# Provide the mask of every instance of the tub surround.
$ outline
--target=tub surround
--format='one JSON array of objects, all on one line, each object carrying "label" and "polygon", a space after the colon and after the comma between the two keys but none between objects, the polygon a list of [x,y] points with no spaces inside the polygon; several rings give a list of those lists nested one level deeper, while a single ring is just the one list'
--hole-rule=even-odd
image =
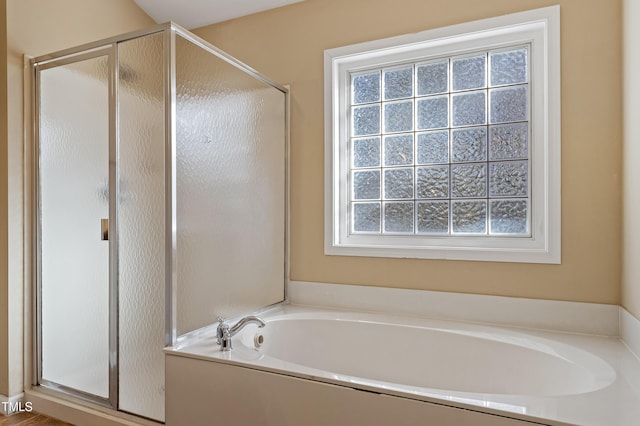
[{"label": "tub surround", "polygon": [[639,320],[625,309],[620,306],[620,337],[622,341],[634,355],[640,359],[640,320]]},{"label": "tub surround", "polygon": [[[210,395],[224,394],[223,388],[228,385],[237,393],[259,397],[253,402],[264,407],[279,403],[270,399],[270,386],[282,386],[293,394],[296,381],[310,381],[300,388],[301,394],[311,398],[305,402],[301,396],[298,402],[322,411],[324,402],[314,395],[326,392],[323,387],[305,390],[312,384],[337,386],[341,389],[359,389],[371,393],[423,402],[428,409],[424,415],[432,416],[433,403],[481,413],[478,421],[482,424],[483,415],[493,415],[513,419],[514,425],[523,421],[549,425],[624,426],[636,425],[640,414],[640,362],[617,337],[499,327],[460,322],[324,309],[292,305],[279,307],[265,313],[262,317],[268,322],[264,330],[269,330],[269,321],[290,318],[314,319],[318,316],[332,316],[341,321],[392,324],[439,331],[446,330],[457,335],[468,333],[519,345],[521,341],[528,348],[541,348],[549,354],[573,362],[600,385],[594,386],[577,385],[560,396],[549,395],[548,389],[540,392],[524,390],[509,394],[476,388],[471,392],[464,391],[464,377],[456,378],[457,390],[448,390],[441,384],[434,388],[401,385],[384,380],[346,374],[329,367],[326,371],[303,364],[300,359],[272,356],[268,350],[263,353],[254,349],[252,345],[256,328],[248,328],[235,337],[234,350],[222,353],[215,343],[215,325],[176,347],[167,349],[167,421],[169,426],[174,415],[185,416],[186,394],[192,393],[187,386],[190,382],[182,376],[182,372],[192,370],[204,374],[211,366],[219,374],[248,376],[240,382],[236,379],[222,384],[216,380],[200,389],[207,394],[212,405],[220,402]],[[275,412],[257,410],[249,419],[265,421],[269,424],[295,424],[284,409],[280,413],[276,408]],[[560,377],[551,371],[546,378],[544,368],[530,376],[528,371],[518,372],[517,376],[539,378],[552,381]],[[458,348],[458,352],[477,353],[485,341],[481,341],[479,347]],[[588,358],[596,356],[596,364],[583,363],[579,352]],[[385,345],[382,333],[374,333],[375,344]],[[405,358],[388,356],[388,363],[405,363]],[[564,344],[578,350],[578,358],[563,349]],[[523,369],[533,368],[526,354],[522,361]],[[374,406],[387,400],[375,399],[370,401]],[[603,369],[598,366],[600,360],[611,366]],[[367,354],[345,354],[345,357],[367,356]],[[503,380],[510,380],[514,375],[507,372]],[[338,416],[331,421],[340,420],[339,424],[348,424]],[[398,346],[396,354],[401,355],[402,345]],[[255,375],[249,374],[252,370],[261,370]],[[290,377],[295,377],[294,383],[289,383]],[[367,410],[366,405],[357,409]],[[421,424],[409,421],[405,424]]]},{"label": "tub surround", "polygon": [[[171,387],[189,383],[180,373],[184,371],[202,372],[211,368],[218,374],[246,378],[229,385],[237,392],[247,392],[258,396],[262,408],[274,403],[274,410],[250,410],[255,419],[268,419],[276,424],[295,424],[296,409],[289,410],[283,400],[270,400],[270,390],[275,386],[291,396],[290,406],[298,403],[308,407],[309,413],[335,411],[322,400],[340,394],[347,399],[356,394],[353,411],[363,411],[359,414],[336,411],[328,421],[346,424],[350,421],[368,421],[367,410],[379,411],[378,405],[403,406],[401,414],[418,419],[425,415],[461,423],[460,409],[481,414],[467,421],[478,425],[487,420],[486,415],[495,416],[486,424],[530,424],[604,426],[632,426],[640,416],[640,361],[636,354],[640,353],[640,322],[620,306],[399,289],[303,282],[294,282],[288,284],[288,305],[279,306],[262,314],[269,330],[269,321],[290,317],[314,315],[333,316],[343,321],[393,324],[435,330],[454,330],[455,334],[471,332],[481,335],[532,342],[528,347],[545,346],[547,342],[560,342],[555,350],[552,345],[547,353],[572,359],[561,347],[565,344],[586,355],[604,361],[606,368],[597,362],[583,364],[583,370],[598,379],[599,386],[573,387],[574,391],[553,396],[540,392],[488,393],[497,391],[468,388],[445,389],[440,385],[435,388],[404,386],[384,380],[345,374],[330,366],[325,370],[301,362],[302,358],[277,357],[267,351],[261,352],[253,347],[254,328],[235,336],[234,351],[222,353],[214,342],[215,324],[184,340],[176,347],[166,349],[168,402],[167,411],[168,426],[177,404],[187,404],[184,395],[171,400],[170,396],[180,393]],[[375,333],[376,344],[384,345],[384,339]],[[367,397],[346,390],[366,390]],[[338,392],[328,397],[326,385]],[[480,354],[479,348],[468,347],[467,351]],[[558,375],[549,372],[552,381]],[[530,368],[529,362],[523,360],[522,364]],[[421,424],[408,420],[406,424]]]},{"label": "tub surround", "polygon": [[[177,356],[167,356],[168,401],[167,426],[180,425],[186,421],[193,426],[203,426],[215,423],[238,426],[252,425],[273,426],[350,426],[354,425],[383,426],[399,424],[405,426],[423,426],[428,418],[429,424],[445,425],[504,426],[532,426],[538,424],[497,415],[484,414],[440,404],[432,404],[413,399],[367,391],[363,392],[344,386],[339,386],[227,364]],[[211,386],[222,381],[223,386]]]},{"label": "tub surround", "polygon": [[618,305],[520,298],[474,294],[469,294],[403,289],[369,286],[360,286],[299,281],[289,281],[288,286],[288,302],[294,305],[346,309],[362,311],[481,323],[529,329],[613,337],[621,339],[622,343],[640,360],[640,320],[623,307]]},{"label": "tub surround", "polygon": [[531,299],[523,298],[402,289],[393,288],[292,281],[288,283],[288,301],[294,305],[335,308],[429,318],[493,324],[515,327],[607,336],[619,336],[620,307],[616,305]]}]

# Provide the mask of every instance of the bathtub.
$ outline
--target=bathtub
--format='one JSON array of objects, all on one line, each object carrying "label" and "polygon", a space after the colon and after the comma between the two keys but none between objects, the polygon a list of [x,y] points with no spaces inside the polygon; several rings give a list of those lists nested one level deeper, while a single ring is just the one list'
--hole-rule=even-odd
[{"label": "bathtub", "polygon": [[215,341],[215,325],[186,337],[174,347],[166,350],[167,424],[212,424],[215,419],[226,425],[387,425],[391,424],[486,425],[638,425],[640,394],[629,377],[638,377],[638,362],[617,339],[514,329],[476,324],[289,306],[283,306],[264,313],[265,327],[248,326],[232,339],[234,350],[222,353]]}]

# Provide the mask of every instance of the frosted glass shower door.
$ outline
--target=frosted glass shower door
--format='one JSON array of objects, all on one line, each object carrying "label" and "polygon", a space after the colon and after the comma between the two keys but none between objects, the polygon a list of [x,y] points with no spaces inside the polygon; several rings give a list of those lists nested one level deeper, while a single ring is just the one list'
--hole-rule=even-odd
[{"label": "frosted glass shower door", "polygon": [[40,316],[41,362],[40,381],[82,392],[100,398],[109,398],[109,243],[103,229],[109,214],[109,56],[93,54],[93,57],[50,64],[39,70],[39,144],[38,201]]}]

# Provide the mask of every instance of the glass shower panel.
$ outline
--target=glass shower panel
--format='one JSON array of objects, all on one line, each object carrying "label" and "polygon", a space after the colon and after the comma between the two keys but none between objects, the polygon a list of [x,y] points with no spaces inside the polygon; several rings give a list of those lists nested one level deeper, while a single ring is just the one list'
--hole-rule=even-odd
[{"label": "glass shower panel", "polygon": [[285,94],[182,37],[176,37],[176,141],[177,307],[176,330],[178,335],[215,323],[217,316],[229,317],[253,311],[284,299],[285,247]]},{"label": "glass shower panel", "polygon": [[42,367],[41,372],[43,380],[105,398],[109,397],[109,242],[102,238],[102,220],[109,218],[109,76],[107,55],[40,70],[39,181],[40,226],[41,344]]},{"label": "glass shower panel", "polygon": [[118,207],[119,287],[119,388],[118,409],[160,421],[164,421],[164,358],[162,349],[165,344],[165,169],[163,66],[163,33],[157,33],[118,44],[119,170],[120,194]]}]

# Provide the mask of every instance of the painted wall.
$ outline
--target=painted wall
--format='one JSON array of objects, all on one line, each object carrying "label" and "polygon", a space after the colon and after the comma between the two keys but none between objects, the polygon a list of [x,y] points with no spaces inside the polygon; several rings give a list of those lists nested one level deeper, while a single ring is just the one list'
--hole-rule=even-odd
[{"label": "painted wall", "polygon": [[[621,251],[622,49],[621,32],[623,0],[526,0],[488,0],[480,3],[474,0],[308,0],[294,5],[200,29],[195,32],[279,82],[292,85],[291,172],[291,279],[343,283],[609,303],[621,303]],[[508,13],[560,3],[562,16],[562,126],[563,256],[562,265],[544,265],[340,257],[323,255],[324,128],[323,117],[323,53],[325,49]],[[8,226],[0,226],[0,394],[13,395],[22,389],[22,335],[23,247],[22,176],[23,154],[22,53],[37,55],[147,26],[153,23],[131,0],[0,0],[0,48],[1,61],[0,81],[7,81],[7,91],[0,91],[0,221]],[[640,243],[640,229],[628,225],[640,211],[637,199],[627,195],[639,192],[640,178],[626,167],[626,259],[622,303],[640,317],[640,267],[632,258]],[[633,151],[631,126],[627,126],[626,158],[639,158]],[[636,18],[640,17],[635,0],[623,1]],[[631,25],[627,26],[627,39],[638,39]],[[626,71],[639,69],[630,57]]]},{"label": "painted wall", "polygon": [[[24,131],[23,120],[23,54],[36,56],[146,27],[155,23],[131,0],[3,0],[0,4],[1,34],[6,32],[6,43],[0,35],[0,41],[7,51],[6,55],[0,54],[7,61],[0,75],[1,81],[6,82],[6,102],[0,96],[0,114],[6,105],[7,113],[0,116],[0,224],[0,278],[0,394],[12,396],[23,390],[23,296],[25,276],[29,272],[23,268],[23,232],[27,231],[23,218]],[[7,79],[1,75],[6,69]]]},{"label": "painted wall", "polygon": [[[620,303],[621,251],[621,149],[622,145],[621,54],[621,0],[486,0],[308,0],[290,6],[198,29],[197,34],[280,83],[291,85],[291,280],[382,286],[603,303]],[[560,3],[561,8],[562,88],[562,265],[550,265],[324,256],[323,242],[324,182],[323,53],[326,49]]]},{"label": "painted wall", "polygon": [[[8,165],[7,156],[8,138],[7,90],[0,90],[0,220],[0,267],[0,394],[7,394],[9,371],[9,314],[8,267],[8,249],[7,216],[8,206],[7,199],[7,171]],[[7,80],[7,29],[6,0],[0,0],[0,84],[6,84]]]},{"label": "painted wall", "polygon": [[640,125],[637,120],[640,113],[640,84],[637,77],[640,73],[640,52],[637,47],[640,42],[640,28],[637,24],[640,17],[640,3],[636,0],[623,0],[624,30],[623,34],[624,56],[624,99],[623,194],[624,203],[623,218],[623,255],[622,302],[623,306],[636,317],[640,319],[640,221],[640,168],[637,164],[640,160]]}]

